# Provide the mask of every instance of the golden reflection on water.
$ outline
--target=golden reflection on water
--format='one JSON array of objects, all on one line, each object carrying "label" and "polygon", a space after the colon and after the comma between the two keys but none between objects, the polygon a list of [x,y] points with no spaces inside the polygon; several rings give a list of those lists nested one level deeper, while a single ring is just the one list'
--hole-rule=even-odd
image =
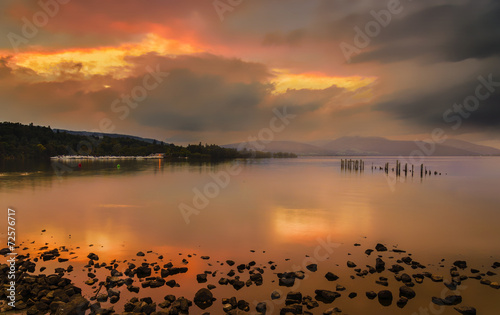
[{"label": "golden reflection on water", "polygon": [[273,232],[279,240],[283,242],[296,243],[304,242],[308,243],[312,240],[316,239],[318,236],[328,232],[330,228],[328,221],[325,221],[322,214],[325,212],[317,209],[295,209],[279,208],[273,209]]},{"label": "golden reflection on water", "polygon": [[273,232],[282,242],[310,244],[313,241],[327,235],[339,240],[350,236],[360,231],[367,234],[371,229],[370,210],[369,205],[361,203],[346,205],[342,205],[335,210],[335,217],[329,209],[294,209],[278,207],[272,210],[273,214]]}]

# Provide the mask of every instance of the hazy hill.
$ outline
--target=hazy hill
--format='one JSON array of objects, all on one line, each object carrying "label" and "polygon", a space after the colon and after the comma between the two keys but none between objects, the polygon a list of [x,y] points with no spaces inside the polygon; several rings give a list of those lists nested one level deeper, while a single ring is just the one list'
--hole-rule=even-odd
[{"label": "hazy hill", "polygon": [[145,138],[130,135],[118,134],[104,133],[98,132],[76,131],[60,129],[54,129],[53,128],[54,132],[60,131],[58,132],[63,132],[68,134],[85,136],[89,136],[102,137],[104,136],[112,138],[128,138],[132,139],[146,142],[150,143],[154,143],[156,142],[160,143],[161,141],[155,139]]},{"label": "hazy hill", "polygon": [[[284,151],[287,152],[292,152],[299,155],[368,155],[407,156],[412,154],[415,150],[419,150],[427,156],[427,150],[431,149],[430,144],[419,141],[407,141],[391,140],[380,137],[368,137],[350,136],[328,141],[323,140],[309,144],[292,141],[274,141],[266,144],[263,151],[274,152]],[[448,139],[443,144],[435,144],[431,155],[438,156],[464,156],[487,155],[500,155],[500,150],[486,146],[478,145],[465,141],[452,139]],[[250,149],[255,149],[256,145],[247,142],[243,147]],[[222,147],[238,148],[239,142]]]},{"label": "hazy hill", "polygon": [[[335,155],[335,152],[330,151],[330,150],[313,145],[299,142],[291,141],[273,141],[269,143],[264,145],[264,148],[260,151],[271,152],[273,153],[278,152],[290,152],[294,153],[298,155]],[[248,150],[256,150],[261,149],[262,143],[248,142],[242,145],[242,149],[245,148]],[[242,143],[234,143],[232,144],[224,145],[221,147],[229,148],[233,148],[237,149]]]},{"label": "hazy hill", "polygon": [[449,139],[443,143],[444,145],[469,151],[477,153],[481,155],[500,155],[500,150],[492,147],[481,145],[474,144],[466,141],[454,139]]},{"label": "hazy hill", "polygon": [[[325,149],[336,152],[340,155],[388,155],[392,156],[397,155],[409,155],[416,150],[420,150],[425,153],[430,149],[430,145],[420,141],[403,141],[391,140],[379,137],[343,137],[322,145]],[[461,148],[447,146],[444,144],[436,144],[432,155],[443,156],[453,156],[478,155],[479,153]]]}]

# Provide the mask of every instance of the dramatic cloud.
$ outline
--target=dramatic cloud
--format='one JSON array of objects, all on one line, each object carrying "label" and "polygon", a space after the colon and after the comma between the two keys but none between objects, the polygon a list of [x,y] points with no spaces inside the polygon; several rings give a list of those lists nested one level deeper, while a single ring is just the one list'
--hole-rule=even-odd
[{"label": "dramatic cloud", "polygon": [[456,62],[471,58],[482,59],[500,55],[500,10],[500,3],[496,1],[478,0],[480,1],[452,2],[425,7],[420,10],[408,14],[400,19],[395,16],[391,26],[381,31],[379,36],[373,38],[373,48],[353,58],[353,62],[360,62],[379,61],[384,63],[389,62],[395,62],[410,59],[426,58],[433,62]]},{"label": "dramatic cloud", "polygon": [[450,133],[465,133],[473,131],[480,128],[484,131],[498,130],[500,126],[500,76],[486,75],[479,74],[478,78],[463,83],[441,91],[410,98],[404,95],[399,95],[399,98],[388,102],[378,104],[376,108],[383,111],[387,111],[393,113],[397,119],[400,119],[413,122],[421,126],[426,126],[430,128],[437,127],[445,129]]},{"label": "dramatic cloud", "polygon": [[[155,0],[144,2],[125,0],[56,1],[6,0],[0,3],[2,12],[0,42],[0,114],[2,119],[69,129],[92,130],[104,129],[173,141],[207,141],[221,144],[244,140],[270,123],[273,108],[286,108],[298,116],[284,132],[276,135],[278,139],[306,141],[349,135],[385,136],[411,139],[427,135],[434,127],[446,128],[449,133],[465,138],[493,143],[499,136],[499,92],[496,88],[466,117],[455,106],[475,94],[479,76],[500,81],[500,4],[495,0],[385,1],[312,0],[218,2],[197,0],[193,1]],[[459,116],[462,124],[456,127]]]}]

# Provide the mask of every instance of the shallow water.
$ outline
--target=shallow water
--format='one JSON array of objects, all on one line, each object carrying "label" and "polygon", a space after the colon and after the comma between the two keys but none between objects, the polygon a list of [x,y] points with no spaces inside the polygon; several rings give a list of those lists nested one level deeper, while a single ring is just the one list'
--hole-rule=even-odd
[{"label": "shallow water", "polygon": [[[382,166],[389,161],[394,168],[396,157],[365,158],[365,172],[341,171],[339,158],[302,157],[297,159],[278,159],[207,164],[170,163],[162,161],[83,161],[80,169],[77,161],[68,162],[59,176],[50,165],[23,165],[7,163],[0,166],[0,205],[5,211],[5,220],[1,220],[2,238],[6,238],[7,206],[16,210],[17,239],[33,253],[46,242],[50,248],[63,245],[75,249],[77,258],[68,262],[76,267],[87,263],[86,255],[91,251],[97,253],[103,261],[143,259],[134,255],[138,251],[154,251],[145,257],[149,262],[157,260],[157,253],[165,256],[163,263],[173,260],[175,265],[180,265],[183,258],[188,259],[189,273],[174,277],[181,286],[176,288],[141,289],[140,296],[157,296],[160,302],[165,294],[183,295],[191,300],[196,290],[207,285],[196,283],[195,275],[206,270],[226,272],[230,267],[217,265],[216,260],[234,259],[237,263],[247,263],[252,260],[265,266],[270,259],[278,264],[277,271],[300,268],[311,262],[319,262],[318,272],[312,273],[294,289],[314,297],[314,289],[334,289],[337,282],[348,288],[333,304],[322,304],[311,312],[320,314],[327,308],[337,306],[349,314],[424,314],[420,308],[427,308],[429,314],[458,314],[449,306],[442,309],[429,307],[431,296],[440,296],[444,287],[442,283],[432,283],[428,279],[414,288],[418,295],[401,310],[394,305],[383,308],[376,300],[370,301],[364,295],[365,291],[387,289],[374,283],[380,275],[350,279],[354,272],[345,266],[346,260],[352,260],[362,268],[367,264],[374,265],[376,253],[368,257],[362,253],[379,242],[406,250],[432,272],[449,275],[449,269],[438,267],[442,258],[446,267],[457,259],[464,259],[473,267],[486,272],[494,261],[500,261],[500,205],[500,157],[429,157],[423,162],[430,170],[442,173],[421,178],[419,172],[396,178],[370,166]],[[213,291],[217,301],[207,311],[222,313],[220,298],[234,296],[251,301],[270,300],[271,290],[278,289],[285,293],[291,289],[278,286],[276,276],[266,268],[263,287],[253,286],[239,290],[217,284],[220,274],[208,281],[218,286]],[[495,314],[500,307],[497,297],[500,291],[480,284],[478,280],[468,279],[461,293],[464,299],[463,305],[474,305],[481,314]],[[86,273],[77,268],[72,275],[79,286],[85,287]],[[389,278],[390,288],[396,296],[400,283],[395,281],[392,273],[386,271],[383,275]],[[178,208],[182,203],[184,208],[199,211],[186,219]],[[323,276],[329,270],[342,277],[330,283]],[[131,294],[126,291],[115,308],[121,312],[121,306]],[[272,303],[275,315],[284,302],[278,300]],[[407,254],[384,252],[383,257],[402,257]],[[347,294],[355,290],[359,296],[350,301]],[[201,310],[194,305],[192,314],[202,314]],[[50,262],[51,268],[68,265]],[[207,261],[199,259],[202,254],[212,258]],[[397,262],[385,258],[387,265]],[[498,276],[488,277],[493,281],[499,281]],[[249,277],[246,273],[241,275],[244,281]]]}]

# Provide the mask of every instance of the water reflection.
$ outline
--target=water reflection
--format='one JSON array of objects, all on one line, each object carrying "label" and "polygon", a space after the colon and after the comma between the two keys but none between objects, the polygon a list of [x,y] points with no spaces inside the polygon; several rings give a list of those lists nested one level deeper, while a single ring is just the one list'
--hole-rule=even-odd
[{"label": "water reflection", "polygon": [[[122,160],[118,170],[116,161],[75,161],[70,167],[76,169],[59,178],[49,164],[3,165],[0,181],[0,208],[16,208],[20,239],[39,248],[46,243],[50,248],[62,245],[81,250],[70,263],[86,263],[86,254],[91,251],[98,253],[104,261],[136,259],[135,252],[151,250],[177,261],[185,257],[178,254],[195,253],[212,256],[222,261],[231,257],[245,263],[257,257],[264,261],[273,260],[283,262],[286,257],[296,258],[300,264],[305,254],[313,254],[318,239],[330,239],[334,242],[349,244],[360,242],[367,246],[380,242],[399,245],[424,261],[438,263],[444,257],[467,256],[481,265],[488,263],[489,256],[500,253],[500,230],[492,223],[500,220],[498,186],[500,182],[500,158],[431,158],[425,163],[449,175],[395,182],[395,190],[390,189],[386,175],[382,172],[345,173],[340,171],[340,160],[335,158],[300,158],[291,160],[234,161],[222,163],[200,163]],[[191,203],[194,190],[214,181],[212,175],[236,163],[242,165],[242,173],[230,177],[229,185],[221,190],[199,214],[192,217],[190,224],[185,224],[178,207],[180,203]],[[338,248],[330,259],[339,264],[345,264],[349,249]],[[182,276],[188,285],[178,289],[190,296],[196,285],[191,274]],[[366,158],[366,165],[394,162],[397,158]],[[301,288],[314,290],[318,284],[327,285],[322,273],[317,279]],[[201,273],[206,266],[193,258],[188,266],[193,270]],[[269,298],[262,289],[250,294],[256,298]],[[7,223],[0,221],[0,227],[4,237]],[[255,249],[260,253],[250,254],[249,249]],[[355,305],[366,310],[366,304]],[[351,283],[352,288],[363,289]],[[234,291],[227,291],[229,297]]]}]

